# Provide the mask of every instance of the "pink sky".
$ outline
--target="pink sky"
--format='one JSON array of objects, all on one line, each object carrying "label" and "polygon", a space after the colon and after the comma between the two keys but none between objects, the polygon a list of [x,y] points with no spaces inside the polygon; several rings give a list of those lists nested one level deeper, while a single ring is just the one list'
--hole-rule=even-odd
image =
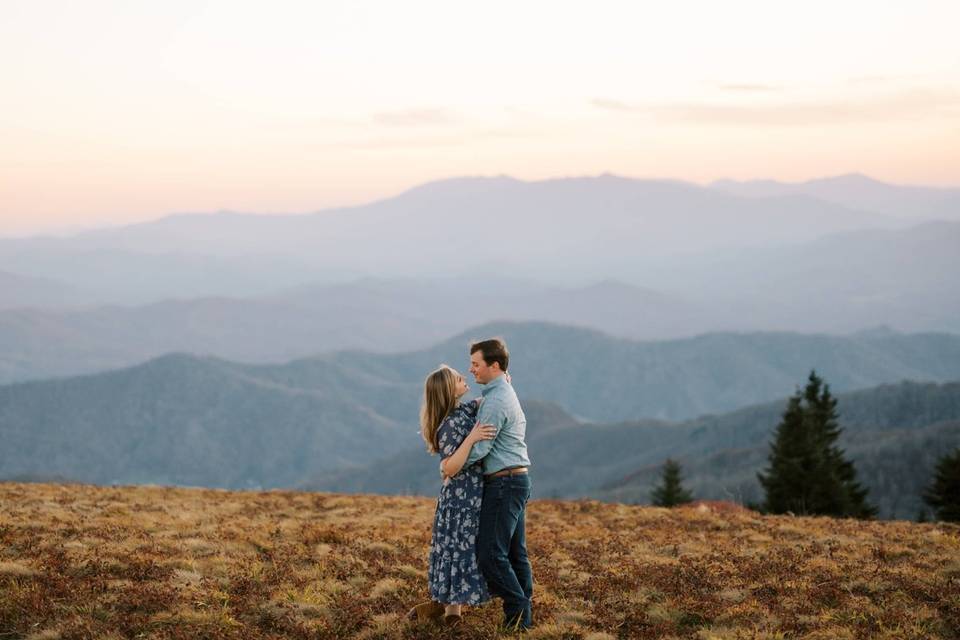
[{"label": "pink sky", "polygon": [[612,173],[635,177],[671,177],[703,183],[719,178],[801,180],[858,171],[894,183],[960,186],[960,49],[955,42],[960,6],[957,2],[847,3],[678,2],[653,9],[636,2],[592,2],[573,9],[550,2],[484,4],[484,8],[439,1],[248,4],[215,0],[207,2],[7,2],[0,23],[0,77],[4,78],[4,104],[0,119],[0,236],[131,222],[173,213],[227,209],[263,213],[296,213],[387,197],[417,184],[449,176],[506,174],[525,179]]}]

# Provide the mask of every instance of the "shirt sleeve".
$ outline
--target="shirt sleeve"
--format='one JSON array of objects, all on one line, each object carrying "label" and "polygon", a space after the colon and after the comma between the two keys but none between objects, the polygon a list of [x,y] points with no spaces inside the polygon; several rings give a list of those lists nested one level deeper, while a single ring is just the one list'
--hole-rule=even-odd
[{"label": "shirt sleeve", "polygon": [[[506,421],[506,413],[503,403],[499,398],[487,396],[483,401],[480,407],[477,417],[477,422],[484,424],[491,424],[497,427],[499,435],[499,429],[503,427]],[[472,448],[464,466],[468,466],[480,460],[488,454],[493,446],[494,440],[483,440],[475,443]]]}]

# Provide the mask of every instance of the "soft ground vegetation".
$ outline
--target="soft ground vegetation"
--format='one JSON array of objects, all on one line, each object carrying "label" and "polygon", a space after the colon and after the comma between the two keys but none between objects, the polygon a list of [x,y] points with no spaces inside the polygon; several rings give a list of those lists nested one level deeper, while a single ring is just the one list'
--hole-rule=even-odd
[{"label": "soft ground vegetation", "polygon": [[[426,557],[434,504],[431,499],[280,492],[239,492],[151,487],[110,488],[89,486],[0,483],[0,638],[60,638],[497,638],[498,606],[467,611],[463,624],[453,630],[403,619],[408,607],[426,597]],[[581,502],[533,501],[528,512],[528,541],[536,576],[535,612],[538,625],[528,638],[692,638],[699,639],[770,638],[952,638],[960,636],[960,528],[955,525],[764,516],[724,503],[699,504],[673,509]]]}]

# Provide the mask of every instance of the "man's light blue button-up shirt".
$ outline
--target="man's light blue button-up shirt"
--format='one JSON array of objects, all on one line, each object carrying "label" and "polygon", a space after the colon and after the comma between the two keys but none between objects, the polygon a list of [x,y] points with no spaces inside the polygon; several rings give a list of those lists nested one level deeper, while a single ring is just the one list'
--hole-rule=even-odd
[{"label": "man's light blue button-up shirt", "polygon": [[485,385],[482,391],[483,400],[476,420],[482,424],[491,424],[498,428],[496,437],[492,440],[486,440],[475,443],[464,466],[468,466],[482,459],[483,474],[490,474],[504,469],[530,466],[525,439],[526,419],[512,385],[501,375]]}]

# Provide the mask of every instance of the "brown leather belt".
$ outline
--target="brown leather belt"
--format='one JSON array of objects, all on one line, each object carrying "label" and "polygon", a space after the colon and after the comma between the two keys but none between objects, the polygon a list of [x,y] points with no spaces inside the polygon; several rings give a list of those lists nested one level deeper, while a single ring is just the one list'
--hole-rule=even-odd
[{"label": "brown leather belt", "polygon": [[518,467],[516,468],[506,469],[495,472],[484,476],[485,479],[500,477],[518,475],[525,474],[529,471],[527,467]]}]

